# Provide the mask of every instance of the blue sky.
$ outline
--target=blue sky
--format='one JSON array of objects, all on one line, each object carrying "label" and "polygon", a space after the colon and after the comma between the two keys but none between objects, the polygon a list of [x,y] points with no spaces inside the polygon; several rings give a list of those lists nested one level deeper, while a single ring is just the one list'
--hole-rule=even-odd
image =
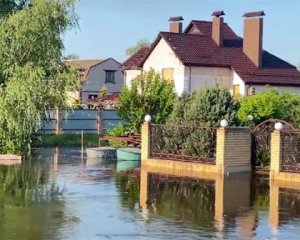
[{"label": "blue sky", "polygon": [[211,20],[211,13],[216,10],[224,10],[226,14],[225,20],[233,29],[237,33],[242,37],[243,29],[243,20],[242,16],[245,12],[261,10],[265,11],[266,15],[264,23],[264,48],[274,54],[296,65],[300,63],[300,0],[79,0],[76,7],[77,14],[79,15],[79,22],[80,28],[70,31],[64,37],[65,41],[66,55],[71,53],[78,54],[82,59],[93,58],[105,58],[112,57],[121,62],[126,59],[126,49],[134,44],[141,39],[146,39],[153,42],[159,31],[168,31],[168,20],[170,16],[176,16],[180,15],[184,17],[184,28],[192,19],[205,20]]}]

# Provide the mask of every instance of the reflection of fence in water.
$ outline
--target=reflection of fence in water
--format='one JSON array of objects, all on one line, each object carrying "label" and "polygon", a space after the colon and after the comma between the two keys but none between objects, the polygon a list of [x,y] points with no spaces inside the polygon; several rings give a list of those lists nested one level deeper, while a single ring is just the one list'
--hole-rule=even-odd
[{"label": "reflection of fence in water", "polygon": [[282,134],[282,162],[281,171],[294,172],[300,172],[300,130],[296,130],[298,131],[283,131]]},{"label": "reflection of fence in water", "polygon": [[211,164],[215,164],[216,152],[216,128],[206,127],[201,126],[197,125],[170,125],[168,124],[164,125],[154,124],[150,124],[150,157],[161,159],[165,159],[187,161],[195,161],[203,163]]}]

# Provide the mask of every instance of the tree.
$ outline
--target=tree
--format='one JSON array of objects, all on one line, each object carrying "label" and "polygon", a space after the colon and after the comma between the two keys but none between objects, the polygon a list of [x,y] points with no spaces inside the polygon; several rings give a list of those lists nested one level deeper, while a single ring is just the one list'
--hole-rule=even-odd
[{"label": "tree", "polygon": [[141,49],[146,47],[150,47],[151,43],[147,40],[143,39],[141,40],[139,40],[134,46],[127,49],[126,52],[127,56],[129,57],[133,55]]},{"label": "tree", "polygon": [[0,18],[7,16],[7,15],[19,10],[23,9],[23,8],[31,5],[32,0],[1,0],[1,7],[0,14]]},{"label": "tree", "polygon": [[119,115],[123,120],[127,121],[129,125],[134,131],[139,132],[142,124],[144,120],[145,115],[150,114],[152,117],[152,123],[165,123],[171,112],[173,108],[173,104],[175,97],[174,85],[172,82],[161,79],[160,74],[155,72],[153,69],[148,72],[145,72],[132,81],[131,87],[125,86],[121,91],[119,103],[117,107],[117,111]]},{"label": "tree", "polygon": [[73,54],[70,54],[63,56],[63,60],[69,60],[80,59],[79,55],[75,54],[71,53]]},{"label": "tree", "polygon": [[36,133],[40,128],[41,119],[48,116],[50,108],[66,106],[67,91],[73,91],[79,83],[78,73],[73,69],[67,68],[62,62],[62,51],[64,47],[61,35],[71,27],[76,26],[76,16],[73,10],[73,0],[56,1],[48,0],[34,0],[30,8],[25,8],[12,14],[0,21],[0,129],[0,152],[21,152],[30,148],[32,134]]},{"label": "tree", "polygon": [[237,125],[237,119],[236,115],[239,107],[239,105],[233,98],[228,90],[220,86],[216,86],[198,90],[192,94],[184,94],[182,97],[178,98],[174,104],[174,109],[167,123],[168,123],[164,130],[164,151],[174,154],[193,156],[199,156],[207,158],[215,158],[216,138],[216,134],[215,127],[219,127],[221,119],[227,119],[230,125]]},{"label": "tree", "polygon": [[175,104],[174,109],[170,117],[170,122],[175,123],[181,122],[192,123],[198,123],[213,127],[219,126],[220,120],[225,119],[229,120],[229,124],[234,125],[237,121],[237,117],[236,117],[239,105],[234,99],[226,88],[220,86],[216,86],[198,90],[191,95],[187,94],[177,100]]}]

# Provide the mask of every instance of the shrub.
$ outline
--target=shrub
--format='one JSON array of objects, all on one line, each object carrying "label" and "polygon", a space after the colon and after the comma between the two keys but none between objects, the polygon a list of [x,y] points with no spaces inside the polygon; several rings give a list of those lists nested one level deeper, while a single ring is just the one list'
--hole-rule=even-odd
[{"label": "shrub", "polygon": [[170,153],[187,155],[192,156],[211,157],[215,157],[216,135],[216,131],[212,128],[219,126],[220,120],[226,118],[231,125],[238,124],[236,115],[239,107],[239,105],[232,97],[228,90],[220,86],[216,86],[196,91],[192,94],[185,94],[181,97],[177,98],[174,105],[174,109],[168,121],[169,125],[177,125],[181,124],[190,126],[195,124],[196,126],[189,130],[184,127],[174,127],[166,128],[166,133],[164,139],[165,146],[165,151]]},{"label": "shrub", "polygon": [[145,115],[150,114],[152,117],[152,123],[165,123],[171,112],[173,108],[173,104],[175,97],[174,85],[172,82],[164,80],[159,76],[161,75],[157,73],[153,70],[151,70],[142,74],[132,81],[131,87],[125,86],[122,90],[120,95],[120,99],[119,103],[117,107],[117,111],[120,117],[127,122],[132,129],[136,132],[140,132],[141,126],[144,120]]},{"label": "shrub", "polygon": [[[129,129],[124,125],[120,123],[113,128],[109,129],[107,134],[110,136],[123,136],[128,135],[129,131]],[[109,145],[115,147],[120,147],[124,146],[124,143],[121,141],[117,141],[117,140],[115,141],[109,141]]]},{"label": "shrub", "polygon": [[237,124],[237,117],[236,117],[239,106],[239,103],[234,100],[229,91],[225,88],[221,86],[217,86],[198,90],[192,94],[186,94],[181,97],[177,99],[174,105],[174,110],[171,115],[169,119],[169,123],[175,123],[184,122],[188,124],[194,123],[202,125],[211,126],[219,126],[220,120],[224,119],[228,120],[230,124]]},{"label": "shrub", "polygon": [[280,92],[274,89],[267,89],[266,91],[253,95],[244,97],[241,101],[241,106],[238,112],[239,119],[245,122],[248,121],[248,116],[251,115],[253,116],[253,121],[257,124],[271,118],[276,119],[280,119],[291,122],[295,124],[295,126],[300,126],[300,95],[293,94]]}]

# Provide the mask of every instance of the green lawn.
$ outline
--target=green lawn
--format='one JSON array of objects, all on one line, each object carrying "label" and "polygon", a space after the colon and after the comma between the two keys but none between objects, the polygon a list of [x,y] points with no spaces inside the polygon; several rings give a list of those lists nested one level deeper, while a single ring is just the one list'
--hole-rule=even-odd
[{"label": "green lawn", "polygon": [[[66,133],[57,135],[51,134],[43,134],[36,136],[33,142],[33,147],[81,147],[81,134],[75,134]],[[95,147],[99,146],[99,135],[97,134],[84,134],[83,139],[83,143],[84,147]]]}]

